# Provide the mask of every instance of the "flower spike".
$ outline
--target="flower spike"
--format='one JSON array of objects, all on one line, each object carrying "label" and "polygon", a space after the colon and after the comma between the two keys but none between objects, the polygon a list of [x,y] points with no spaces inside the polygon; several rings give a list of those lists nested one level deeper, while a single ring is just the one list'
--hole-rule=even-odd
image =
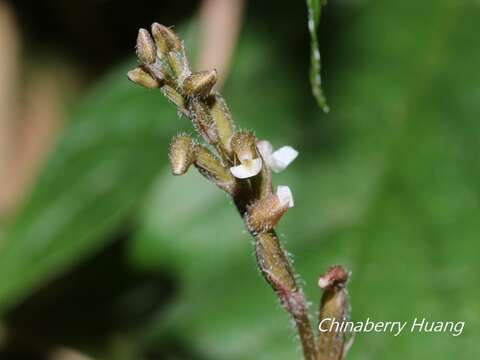
[{"label": "flower spike", "polygon": [[[260,272],[276,294],[282,306],[290,315],[297,329],[305,360],[341,360],[348,348],[348,343],[336,333],[317,334],[312,328],[308,310],[308,305],[292,264],[274,228],[289,209],[295,205],[290,187],[281,185],[274,190],[272,182],[272,172],[282,171],[298,156],[298,152],[290,146],[283,146],[275,151],[269,141],[258,141],[253,131],[237,130],[226,101],[214,88],[218,76],[215,70],[193,72],[190,66],[183,43],[173,30],[155,22],[151,28],[151,35],[146,29],[140,29],[137,39],[137,56],[140,66],[128,72],[128,78],[137,84],[150,89],[156,89],[177,107],[179,114],[189,119],[203,144],[183,133],[172,138],[169,151],[169,161],[172,174],[177,176],[186,173],[193,165],[202,176],[228,194],[244,221],[247,229],[254,239],[255,257]],[[342,267],[334,267],[318,280],[324,293],[320,310],[320,321],[327,316],[342,317],[349,309],[345,284],[349,275]]]}]

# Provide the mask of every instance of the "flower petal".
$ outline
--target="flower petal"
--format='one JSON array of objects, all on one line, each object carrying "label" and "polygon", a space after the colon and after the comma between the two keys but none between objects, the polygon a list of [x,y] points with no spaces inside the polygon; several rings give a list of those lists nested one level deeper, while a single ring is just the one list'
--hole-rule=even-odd
[{"label": "flower petal", "polygon": [[260,140],[256,142],[256,145],[258,150],[264,159],[270,158],[273,152],[273,147],[271,143],[269,141],[265,140]]},{"label": "flower petal", "polygon": [[290,207],[290,208],[294,206],[294,202],[292,193],[289,187],[287,186],[278,186],[276,191],[276,195],[277,195],[281,204],[284,205],[288,203],[288,207]]},{"label": "flower petal", "polygon": [[237,178],[243,179],[252,177],[256,175],[261,171],[262,165],[262,160],[259,158],[258,158],[251,160],[247,160],[241,163],[240,165],[236,166],[230,168],[231,173]]},{"label": "flower petal", "polygon": [[270,166],[274,172],[279,172],[283,170],[298,156],[298,152],[290,146],[283,146],[272,154],[270,161]]}]

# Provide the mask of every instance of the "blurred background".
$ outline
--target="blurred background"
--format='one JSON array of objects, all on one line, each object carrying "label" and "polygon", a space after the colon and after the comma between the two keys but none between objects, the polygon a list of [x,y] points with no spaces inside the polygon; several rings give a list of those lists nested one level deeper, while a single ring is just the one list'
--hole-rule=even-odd
[{"label": "blurred background", "polygon": [[291,324],[255,267],[251,241],[233,207],[222,193],[193,171],[178,179],[168,173],[167,150],[171,136],[191,127],[159,93],[135,86],[126,79],[126,70],[135,67],[134,48],[138,27],[148,28],[153,21],[175,26],[184,38],[196,69],[218,68],[223,81],[222,90],[238,124],[273,142],[275,148],[288,143],[300,151],[299,159],[273,181],[292,187],[296,205],[280,223],[279,231],[303,279],[313,315],[321,297],[315,281],[330,264],[341,263],[353,271],[350,288],[353,320],[410,321],[419,316],[434,320],[467,322],[462,336],[454,337],[447,333],[359,334],[347,359],[479,359],[480,324],[480,163],[480,89],[479,2],[475,0],[433,0],[413,1],[333,0],[324,8],[319,32],[324,88],[332,111],[323,114],[312,95],[308,78],[310,54],[306,4],[302,1],[253,1],[231,0],[118,2],[113,0],[47,1],[0,1],[0,360],[148,359],[237,360],[289,360],[301,357]]}]

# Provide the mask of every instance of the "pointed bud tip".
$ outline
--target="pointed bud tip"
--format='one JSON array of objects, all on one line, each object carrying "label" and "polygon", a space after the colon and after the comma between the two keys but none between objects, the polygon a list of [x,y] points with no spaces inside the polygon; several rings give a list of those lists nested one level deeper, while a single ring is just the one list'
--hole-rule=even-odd
[{"label": "pointed bud tip", "polygon": [[140,61],[144,64],[148,65],[154,63],[156,59],[156,48],[154,43],[149,33],[146,29],[141,28],[138,33],[137,40],[137,55]]},{"label": "pointed bud tip", "polygon": [[152,77],[149,73],[140,68],[136,68],[134,69],[129,71],[127,74],[128,79],[133,82],[144,87],[151,89],[159,88],[160,86],[160,82],[156,79]]},{"label": "pointed bud tip", "polygon": [[189,135],[182,134],[173,138],[170,147],[169,156],[171,171],[173,175],[177,176],[186,173],[189,168],[194,161],[194,143],[193,139]]},{"label": "pointed bud tip", "polygon": [[171,51],[177,51],[181,50],[182,46],[181,40],[178,37],[175,32],[166,26],[158,23],[153,23],[151,27],[152,34],[154,38],[157,47],[160,53],[164,55]]}]

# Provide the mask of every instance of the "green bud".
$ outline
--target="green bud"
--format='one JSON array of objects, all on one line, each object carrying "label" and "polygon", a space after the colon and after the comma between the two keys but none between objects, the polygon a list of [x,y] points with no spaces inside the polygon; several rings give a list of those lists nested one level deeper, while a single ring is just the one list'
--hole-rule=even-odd
[{"label": "green bud", "polygon": [[220,160],[207,148],[201,145],[195,145],[195,165],[203,176],[214,183],[226,192],[231,193],[234,191],[235,184],[235,180],[228,169],[224,167]]},{"label": "green bud", "polygon": [[160,88],[165,97],[173,103],[179,108],[179,110],[183,111],[185,104],[185,100],[181,94],[172,87],[168,85],[164,85]]},{"label": "green bud", "polygon": [[231,153],[230,141],[235,130],[232,119],[231,114],[223,98],[217,93],[215,96],[208,99],[207,101],[210,108],[210,115],[215,125],[217,132],[220,144],[223,150],[227,154]]},{"label": "green bud", "polygon": [[147,72],[141,68],[135,68],[127,73],[127,77],[133,82],[137,84],[150,89],[159,88],[160,86],[160,82],[156,79],[153,77]]},{"label": "green bud", "polygon": [[188,62],[186,58],[183,53],[175,52],[172,51],[167,54],[166,57],[168,63],[173,73],[174,78],[175,78],[179,88],[183,82],[190,74],[190,70]]}]

